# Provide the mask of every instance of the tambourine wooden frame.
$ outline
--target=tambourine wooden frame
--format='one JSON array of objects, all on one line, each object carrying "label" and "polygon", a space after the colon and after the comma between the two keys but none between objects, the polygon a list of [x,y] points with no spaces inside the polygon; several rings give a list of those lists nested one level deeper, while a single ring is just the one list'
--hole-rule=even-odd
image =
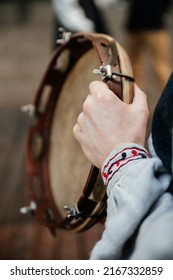
[{"label": "tambourine wooden frame", "polygon": [[[78,232],[83,231],[89,228],[99,221],[101,217],[106,216],[106,203],[107,197],[105,187],[103,184],[99,170],[92,165],[85,184],[77,203],[77,207],[81,214],[76,217],[69,217],[63,218],[58,209],[51,191],[50,181],[48,169],[50,142],[50,135],[51,125],[54,114],[55,106],[58,101],[59,95],[64,82],[70,71],[73,71],[73,67],[78,59],[91,48],[95,48],[99,58],[101,66],[111,65],[112,71],[130,76],[133,76],[130,61],[124,49],[110,36],[103,34],[92,34],[78,33],[72,35],[68,41],[57,47],[51,58],[37,91],[34,105],[35,107],[35,124],[29,128],[27,139],[26,160],[27,173],[28,177],[27,189],[30,200],[36,203],[35,215],[38,221],[43,225],[48,227],[53,231],[58,228],[73,232]],[[117,79],[108,79],[103,77],[103,79],[114,92],[118,95],[120,99],[129,104],[133,97],[133,83],[128,79],[121,77],[117,77]],[[70,49],[71,57],[67,67],[62,71],[56,68],[56,61],[61,52]],[[44,108],[41,107],[41,100],[44,88],[48,85],[51,85],[52,89],[46,101]]]}]

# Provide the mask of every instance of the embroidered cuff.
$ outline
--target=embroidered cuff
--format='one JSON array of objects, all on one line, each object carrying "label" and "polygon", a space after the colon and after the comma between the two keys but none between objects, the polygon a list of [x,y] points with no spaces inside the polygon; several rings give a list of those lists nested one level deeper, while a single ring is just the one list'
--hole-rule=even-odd
[{"label": "embroidered cuff", "polygon": [[123,168],[124,167],[130,162],[135,161],[141,159],[147,158],[150,156],[149,155],[146,149],[139,145],[135,144],[129,144],[122,146],[117,150],[118,149],[113,150],[109,156],[107,158],[104,163],[101,171],[102,177],[105,185],[106,187],[116,173],[120,175]]}]

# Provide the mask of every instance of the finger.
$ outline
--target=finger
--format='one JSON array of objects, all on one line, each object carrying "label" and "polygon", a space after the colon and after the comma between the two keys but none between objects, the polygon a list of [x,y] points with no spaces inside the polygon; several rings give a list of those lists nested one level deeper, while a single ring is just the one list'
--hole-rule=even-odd
[{"label": "finger", "polygon": [[75,139],[79,141],[81,137],[81,130],[78,124],[75,124],[73,128],[73,134]]},{"label": "finger", "polygon": [[93,95],[101,96],[107,94],[112,94],[110,95],[114,94],[113,95],[115,94],[111,91],[106,83],[101,81],[94,81],[90,83],[89,86],[90,93]]},{"label": "finger", "polygon": [[88,111],[91,106],[92,108],[93,98],[91,95],[88,95],[85,100],[82,106],[83,113],[86,115],[88,115]]},{"label": "finger", "polygon": [[84,113],[82,112],[78,115],[77,122],[77,123],[80,128],[81,130],[84,122]]},{"label": "finger", "polygon": [[109,89],[108,85],[104,82],[100,81],[94,81],[90,83],[89,87],[91,95],[92,96],[98,98],[96,99],[100,99],[104,102],[109,101],[111,99],[115,101],[117,103],[121,102],[119,98],[117,96],[113,91]]},{"label": "finger", "polygon": [[104,89],[108,89],[108,85],[104,82],[102,81],[93,81],[89,84],[89,88],[92,93],[94,93],[98,90],[102,89],[106,90]]}]

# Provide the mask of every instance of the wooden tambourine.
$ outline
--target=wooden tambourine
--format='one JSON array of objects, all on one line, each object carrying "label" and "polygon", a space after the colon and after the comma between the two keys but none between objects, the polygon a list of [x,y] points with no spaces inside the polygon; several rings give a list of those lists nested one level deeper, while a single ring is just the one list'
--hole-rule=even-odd
[{"label": "wooden tambourine", "polygon": [[112,37],[102,34],[91,34],[79,33],[71,35],[70,33],[63,33],[60,44],[54,52],[40,84],[36,95],[33,112],[35,117],[35,124],[29,128],[27,140],[26,162],[28,179],[28,194],[31,202],[28,208],[22,208],[21,212],[25,213],[29,210],[32,212],[40,223],[50,228],[53,232],[58,228],[73,232],[78,232],[86,230],[99,221],[102,216],[106,215],[106,202],[107,198],[106,193],[99,170],[88,162],[83,154],[79,145],[73,136],[72,129],[82,108],[82,105],[89,92],[88,85],[93,80],[102,80],[106,82],[111,90],[122,100],[127,103],[130,103],[133,97],[133,77],[131,65],[128,56],[122,47]]}]

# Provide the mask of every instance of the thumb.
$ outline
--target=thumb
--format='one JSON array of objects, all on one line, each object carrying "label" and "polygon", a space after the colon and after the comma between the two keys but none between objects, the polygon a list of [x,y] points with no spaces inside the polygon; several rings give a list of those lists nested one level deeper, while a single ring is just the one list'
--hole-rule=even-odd
[{"label": "thumb", "polygon": [[148,110],[147,95],[139,88],[137,84],[134,84],[134,96],[132,104],[133,105],[136,107],[140,108],[144,108]]}]

